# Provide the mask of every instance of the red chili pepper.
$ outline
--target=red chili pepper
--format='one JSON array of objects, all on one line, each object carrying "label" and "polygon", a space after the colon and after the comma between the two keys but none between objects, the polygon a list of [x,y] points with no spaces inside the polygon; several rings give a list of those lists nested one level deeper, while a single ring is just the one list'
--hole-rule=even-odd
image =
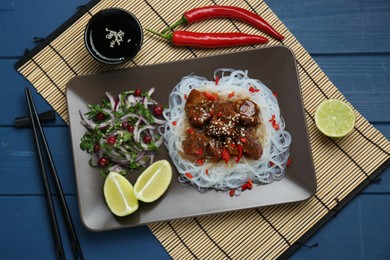
[{"label": "red chili pepper", "polygon": [[275,115],[272,115],[272,118],[268,121],[271,122],[273,127],[275,130],[279,130],[279,126],[276,122],[275,117]]},{"label": "red chili pepper", "polygon": [[192,179],[194,177],[188,172],[186,172],[185,175],[188,179]]},{"label": "red chili pepper", "polygon": [[197,149],[196,153],[198,156],[202,156],[204,153],[202,148],[198,148],[198,151]]},{"label": "red chili pepper", "polygon": [[271,167],[275,164],[271,161],[269,163],[270,168]]},{"label": "red chili pepper", "polygon": [[235,191],[236,190],[232,189],[229,191],[229,194],[232,198],[235,194]]},{"label": "red chili pepper", "polygon": [[189,24],[197,22],[203,20],[213,18],[226,18],[237,19],[245,22],[251,25],[280,40],[284,40],[284,36],[280,34],[268,23],[264,19],[258,15],[245,9],[239,7],[231,6],[206,6],[192,9],[184,13],[181,19],[173,24],[173,25],[164,29],[161,33],[164,33],[171,29],[171,30],[183,24]]},{"label": "red chili pepper", "polygon": [[211,101],[213,101],[217,99],[218,98],[218,94],[217,93],[213,93],[206,91],[203,92],[203,93],[205,97]]},{"label": "red chili pepper", "polygon": [[249,189],[248,183],[244,183],[241,188],[242,191],[246,191],[244,190]]},{"label": "red chili pepper", "polygon": [[251,87],[250,85],[249,90],[251,93],[259,92],[260,90],[259,89],[255,89],[252,85]]},{"label": "red chili pepper", "polygon": [[192,134],[196,131],[192,128],[190,128],[186,131],[190,134]]},{"label": "red chili pepper", "polygon": [[172,124],[174,126],[176,126],[177,122],[175,121],[173,121]]},{"label": "red chili pepper", "polygon": [[291,165],[292,159],[288,158],[290,159],[287,160],[286,167],[289,167]]},{"label": "red chili pepper", "polygon": [[250,190],[252,189],[253,185],[253,183],[251,179],[249,178],[248,177],[248,182],[247,183]]},{"label": "red chili pepper", "polygon": [[184,99],[187,100],[187,96],[188,95],[184,94]]},{"label": "red chili pepper", "polygon": [[209,173],[209,170],[207,168],[205,172],[208,176]]},{"label": "red chili pepper", "polygon": [[236,162],[237,164],[240,160],[242,156],[243,152],[243,146],[241,144],[237,144],[238,155],[235,160],[236,160]]},{"label": "red chili pepper", "polygon": [[198,159],[197,161],[196,159],[196,164],[202,166],[204,165],[204,161],[202,159]]},{"label": "red chili pepper", "polygon": [[176,31],[170,34],[163,34],[147,29],[146,30],[152,33],[168,40],[175,46],[183,46],[203,48],[219,48],[237,46],[259,44],[267,43],[268,39],[259,35],[255,35],[238,32],[222,33],[204,33],[196,32],[180,31]]},{"label": "red chili pepper", "polygon": [[230,155],[225,148],[224,149],[221,154],[221,158],[225,161],[226,165],[228,163],[230,159]]},{"label": "red chili pepper", "polygon": [[234,96],[235,94],[233,90],[232,92],[228,94],[228,98],[230,98]]},{"label": "red chili pepper", "polygon": [[215,85],[218,85],[220,79],[217,75],[215,78]]}]

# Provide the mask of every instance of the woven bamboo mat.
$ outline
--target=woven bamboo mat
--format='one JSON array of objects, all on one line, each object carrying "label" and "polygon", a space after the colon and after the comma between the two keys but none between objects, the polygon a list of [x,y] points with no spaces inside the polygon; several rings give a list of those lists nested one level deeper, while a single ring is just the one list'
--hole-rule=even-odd
[{"label": "woven bamboo mat", "polygon": [[[283,44],[291,48],[295,55],[302,89],[305,111],[318,182],[317,194],[307,201],[300,203],[275,206],[152,224],[149,227],[171,256],[176,259],[189,259],[193,258],[206,259],[271,259],[288,256],[361,190],[373,180],[389,163],[390,142],[355,110],[357,118],[355,130],[348,137],[337,140],[325,137],[317,131],[313,118],[315,109],[321,101],[330,98],[345,99],[296,39],[265,3],[258,0],[209,0],[177,1],[146,0],[142,1],[130,0],[106,0],[92,2],[79,8],[77,13],[15,65],[18,70],[54,108],[64,120],[68,123],[65,95],[65,88],[68,80],[74,76],[102,71],[199,57],[254,48],[253,46],[210,50],[174,47],[146,33],[140,53],[132,61],[120,66],[107,67],[93,60],[88,54],[83,43],[83,34],[85,26],[91,16],[101,9],[112,7],[119,7],[129,10],[139,18],[144,28],[152,28],[160,30],[177,19],[185,11],[192,7],[210,5],[236,5],[260,14],[286,38],[283,42],[271,39],[266,46]],[[240,22],[222,19],[217,19],[190,26],[191,31],[239,31],[256,34],[260,31]]]}]

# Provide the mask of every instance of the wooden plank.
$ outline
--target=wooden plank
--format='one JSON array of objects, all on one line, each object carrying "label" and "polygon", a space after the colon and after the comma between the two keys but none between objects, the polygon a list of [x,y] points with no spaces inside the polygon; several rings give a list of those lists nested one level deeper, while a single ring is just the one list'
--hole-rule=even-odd
[{"label": "wooden plank", "polygon": [[265,0],[271,9],[277,14],[279,18],[290,30],[305,48],[310,53],[342,53],[375,52],[389,52],[390,48],[389,42],[390,36],[388,28],[390,27],[389,4],[388,0],[358,1],[351,0],[333,1],[323,1],[319,0],[309,1],[305,0],[289,1]]},{"label": "wooden plank", "polygon": [[0,1],[0,31],[3,33],[0,41],[0,57],[5,57],[22,56],[26,48],[32,49],[36,44],[33,38],[36,37],[46,37],[72,15],[77,11],[77,6],[85,4],[88,1],[82,0],[70,0],[66,1],[56,0],[43,0],[37,1],[22,0],[18,1]]},{"label": "wooden plank", "polygon": [[[344,53],[369,52],[390,52],[390,47],[388,43],[390,36],[388,29],[390,25],[390,18],[388,14],[388,0],[380,0],[361,2],[349,0],[326,2],[318,0],[312,1],[303,0],[287,1],[267,0],[266,2],[310,53]],[[0,30],[6,33],[0,42],[0,57],[21,56],[26,48],[33,48],[35,44],[32,37],[46,37],[77,11],[76,7],[88,2],[84,0],[63,1],[59,0],[45,0],[37,1],[22,0],[16,2],[3,0],[0,4]],[[23,30],[23,34],[15,33]],[[172,17],[173,20],[180,17]]]},{"label": "wooden plank", "polygon": [[305,244],[309,246],[318,243],[318,246],[313,248],[306,247],[302,247],[290,258],[291,260],[308,259],[390,259],[390,252],[388,248],[390,237],[390,209],[388,206],[389,194],[386,195],[359,195],[337,214],[335,218],[331,220],[324,226],[310,239]]},{"label": "wooden plank", "polygon": [[[45,201],[43,196],[26,196],[8,197],[0,196],[0,209],[2,213],[0,216],[0,259],[55,259],[55,255],[54,248]],[[116,230],[107,232],[91,232],[85,229],[80,220],[76,196],[66,196],[66,200],[71,214],[72,219],[85,259],[118,259],[122,258],[133,259],[170,259],[167,253],[158,241],[153,235],[147,226],[142,226],[129,229]],[[59,214],[59,207],[56,207],[62,238],[67,259],[72,259],[72,253],[64,224]]]},{"label": "wooden plank", "polygon": [[[27,128],[15,130],[15,128],[7,127],[0,127],[0,141],[1,145],[0,150],[0,156],[2,164],[0,172],[5,174],[0,183],[0,195],[35,194],[43,194],[43,190],[40,177],[40,173],[37,158],[35,145],[33,141],[33,134],[31,128]],[[51,151],[53,159],[65,194],[76,194],[75,176],[74,171],[72,154],[70,144],[69,128],[65,127],[55,128],[44,128],[49,147]]]}]

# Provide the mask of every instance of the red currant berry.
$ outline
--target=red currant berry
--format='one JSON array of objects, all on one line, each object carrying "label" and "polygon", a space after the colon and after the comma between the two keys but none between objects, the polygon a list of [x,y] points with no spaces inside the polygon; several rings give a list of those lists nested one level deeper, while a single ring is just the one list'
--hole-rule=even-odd
[{"label": "red currant berry", "polygon": [[141,96],[141,90],[140,89],[136,89],[134,93],[135,96]]},{"label": "red currant berry", "polygon": [[161,105],[156,105],[155,107],[154,105],[153,111],[154,115],[159,116],[161,116],[163,112],[164,109],[163,108]]},{"label": "red currant berry", "polygon": [[108,159],[104,158],[99,158],[98,163],[100,167],[104,167],[108,166],[109,162]]},{"label": "red currant berry", "polygon": [[114,145],[116,142],[116,138],[114,136],[110,136],[109,138],[108,136],[107,142],[112,145]]},{"label": "red currant berry", "polygon": [[152,140],[151,136],[149,135],[145,135],[143,138],[144,143],[145,143],[149,144]]}]

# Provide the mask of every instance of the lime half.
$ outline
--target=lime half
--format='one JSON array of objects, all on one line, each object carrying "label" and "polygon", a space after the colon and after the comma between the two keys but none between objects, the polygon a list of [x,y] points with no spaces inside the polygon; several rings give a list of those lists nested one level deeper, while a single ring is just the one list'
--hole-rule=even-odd
[{"label": "lime half", "polygon": [[138,178],[134,186],[134,192],[137,199],[144,202],[152,202],[156,200],[164,194],[168,187],[171,181],[172,177],[172,171],[171,166],[167,160],[159,160],[150,165],[147,169],[144,170]]},{"label": "lime half", "polygon": [[343,137],[347,135],[354,129],[355,123],[355,115],[351,107],[346,103],[342,101],[334,99],[328,99],[330,100],[323,101],[318,107],[315,113],[315,122],[318,129],[325,135],[331,137]]},{"label": "lime half", "polygon": [[110,172],[105,180],[104,187],[103,186],[104,192],[104,196],[107,204],[112,213],[118,216],[124,216],[128,215],[132,213],[138,209],[138,201],[134,194],[133,186],[131,184],[125,177],[118,173]]}]

